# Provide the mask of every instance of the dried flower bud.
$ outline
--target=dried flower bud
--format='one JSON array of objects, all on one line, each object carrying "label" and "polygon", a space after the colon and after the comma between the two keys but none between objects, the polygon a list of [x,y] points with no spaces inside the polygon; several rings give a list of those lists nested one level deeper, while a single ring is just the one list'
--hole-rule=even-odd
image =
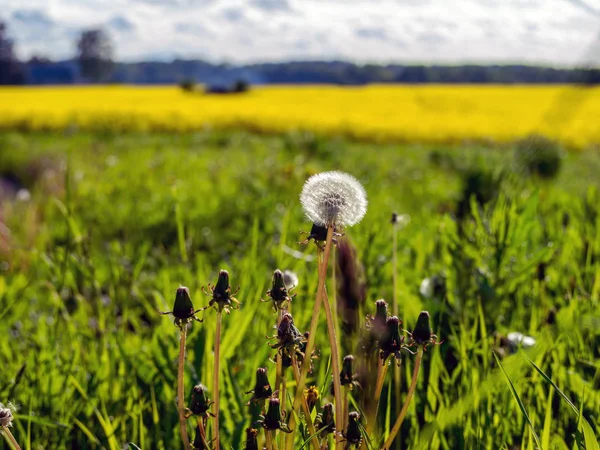
[{"label": "dried flower bud", "polygon": [[199,416],[206,417],[211,404],[213,403],[208,397],[208,389],[202,383],[195,385],[192,391],[190,405],[189,409],[194,414]]},{"label": "dried flower bud", "polygon": [[402,347],[403,339],[400,335],[399,327],[401,322],[395,315],[387,319],[384,331],[379,342],[380,358],[386,360],[390,355],[394,355],[397,359],[401,359],[400,351]]},{"label": "dried flower bud", "polygon": [[234,297],[239,291],[239,286],[234,293],[231,292],[229,274],[226,270],[220,270],[217,282],[215,286],[208,285],[208,291],[203,287],[203,292],[207,295],[212,297],[208,306],[202,309],[206,309],[214,305],[215,305],[219,311],[224,311],[228,314],[230,313],[230,309],[239,309],[240,302]]},{"label": "dried flower bud", "polygon": [[272,287],[267,291],[267,295],[271,298],[275,311],[286,308],[286,302],[290,302],[295,295],[290,295],[289,290],[286,286],[284,278],[284,274],[278,269],[276,269],[273,274],[272,283]]},{"label": "dried flower bud", "polygon": [[383,329],[387,320],[388,316],[388,306],[385,300],[381,299],[376,301],[376,313],[374,319],[374,324],[380,328]]},{"label": "dried flower bud", "polygon": [[432,337],[432,333],[430,323],[430,314],[426,311],[422,311],[419,315],[416,325],[412,333],[412,339],[416,344],[421,345],[430,342]]},{"label": "dried flower bud", "polygon": [[11,409],[6,407],[0,403],[0,428],[4,427],[5,428],[11,427],[12,425],[13,415]]},{"label": "dried flower bud", "polygon": [[367,204],[366,193],[362,185],[354,176],[338,171],[333,171],[313,175],[306,182],[300,196],[300,200],[307,218],[316,224],[326,227],[330,225],[350,226],[360,222],[366,213]]},{"label": "dried flower bud", "polygon": [[256,372],[256,382],[253,390],[246,392],[249,393],[254,393],[250,401],[257,401],[264,400],[268,398],[272,395],[272,389],[269,382],[266,368],[258,368]]},{"label": "dried flower bud", "polygon": [[273,348],[279,348],[283,347],[290,348],[301,343],[303,341],[303,337],[299,331],[295,326],[293,322],[293,318],[291,314],[288,313],[284,314],[280,323],[278,327],[277,332],[278,343]]},{"label": "dried flower bud", "polygon": [[343,360],[342,369],[340,375],[340,379],[341,385],[351,385],[354,380],[353,365],[354,359],[353,355],[346,355]]},{"label": "dried flower bud", "polygon": [[274,430],[282,428],[282,419],[280,407],[280,400],[276,397],[270,397],[269,401],[267,413],[263,420],[262,425],[265,429],[270,430]]},{"label": "dried flower bud", "polygon": [[325,434],[333,433],[335,430],[335,426],[334,411],[333,404],[329,403],[323,405],[321,413],[319,413],[316,419],[315,424],[317,431],[325,430]]},{"label": "dried flower bud", "polygon": [[346,431],[344,436],[347,441],[352,444],[360,444],[362,440],[362,436],[360,428],[360,414],[355,411],[349,413],[348,418],[348,423]]},{"label": "dried flower bud", "polygon": [[229,273],[225,270],[220,270],[217,283],[215,286],[213,295],[216,296],[226,297],[230,288]]},{"label": "dried flower bud", "polygon": [[310,389],[305,390],[304,392],[309,411],[310,413],[313,410],[318,400],[319,396],[319,392],[316,386],[312,386],[308,388]]},{"label": "dried flower bud", "polygon": [[258,430],[253,428],[247,428],[246,431],[246,437],[245,450],[259,450],[257,438],[258,436]]},{"label": "dried flower bud", "polygon": [[187,287],[180,286],[177,290],[173,311],[165,312],[158,312],[163,315],[173,315],[175,318],[174,322],[176,325],[181,327],[191,321],[195,320],[200,322],[203,321],[199,319],[194,315],[201,310],[195,311],[190,297],[189,290]]}]

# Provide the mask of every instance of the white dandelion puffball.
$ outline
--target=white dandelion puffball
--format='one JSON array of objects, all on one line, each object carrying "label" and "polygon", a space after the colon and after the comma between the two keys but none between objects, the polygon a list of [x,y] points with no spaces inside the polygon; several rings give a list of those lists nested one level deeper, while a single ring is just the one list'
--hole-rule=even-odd
[{"label": "white dandelion puffball", "polygon": [[431,279],[430,278],[427,278],[423,279],[420,285],[419,291],[421,295],[425,298],[430,299],[433,297],[434,293],[434,287]]},{"label": "white dandelion puffball", "polygon": [[317,225],[322,226],[334,225],[339,226],[351,226],[360,222],[366,213],[368,203],[365,190],[361,183],[353,176],[339,171],[332,171],[313,175],[306,181],[300,195],[300,200],[307,218]]},{"label": "white dandelion puffball", "polygon": [[519,332],[512,332],[507,335],[507,339],[514,345],[517,346],[521,345],[524,348],[529,348],[533,347],[536,343],[535,339],[532,337],[524,335]]},{"label": "white dandelion puffball", "polygon": [[290,289],[294,287],[298,286],[299,280],[298,275],[294,272],[289,270],[285,270],[283,273],[284,282],[286,289]]}]

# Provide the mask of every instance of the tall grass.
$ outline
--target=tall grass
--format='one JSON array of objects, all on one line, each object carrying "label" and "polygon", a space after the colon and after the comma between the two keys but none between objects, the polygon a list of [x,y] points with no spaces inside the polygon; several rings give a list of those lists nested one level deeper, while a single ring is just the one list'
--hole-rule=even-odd
[{"label": "tall grass", "polygon": [[[220,350],[220,432],[222,448],[240,448],[251,420],[245,392],[253,386],[256,368],[268,365],[271,384],[275,384],[274,352],[265,342],[277,320],[271,308],[261,302],[275,268],[295,270],[300,280],[293,303],[294,321],[301,330],[308,330],[318,279],[314,248],[297,246],[298,230],[308,228],[296,198],[307,175],[334,168],[350,172],[363,181],[371,201],[367,217],[349,234],[368,282],[367,301],[360,305],[361,317],[373,312],[376,298],[393,299],[392,250],[388,219],[392,210],[411,214],[411,223],[398,234],[398,302],[405,329],[413,328],[420,310],[431,311],[434,330],[445,342],[426,351],[413,398],[397,437],[404,446],[443,448],[527,446],[530,438],[527,424],[491,352],[497,350],[534,427],[553,449],[576,446],[582,416],[596,435],[599,429],[600,391],[598,383],[600,340],[598,311],[600,248],[596,172],[600,165],[597,154],[568,155],[557,182],[540,184],[508,178],[503,183],[500,196],[487,205],[471,204],[469,216],[460,223],[451,216],[460,194],[460,173],[433,165],[428,158],[431,148],[356,144],[327,139],[313,146],[289,137],[261,137],[244,133],[205,133],[186,135],[0,135],[0,161],[34,194],[31,202],[4,202],[1,216],[11,234],[3,253],[0,280],[0,333],[8,342],[0,347],[0,400],[21,403],[11,431],[23,448],[120,448],[130,441],[141,448],[169,449],[181,447],[176,397],[178,334],[170,322],[157,316],[156,309],[169,310],[178,284],[188,285],[196,308],[208,304],[199,287],[224,267],[234,274],[242,307],[224,320]],[[185,387],[213,384],[216,314],[209,311],[188,331]],[[328,342],[324,317],[319,319],[316,346],[322,351],[308,384],[318,386],[321,396],[316,409],[331,398]],[[510,164],[502,150],[442,149],[462,164],[491,171]],[[443,272],[447,281],[447,297],[439,301],[418,295],[422,278]],[[541,378],[522,353],[526,354],[580,410],[580,416],[547,400],[554,387]],[[535,336],[537,346],[514,353],[503,338],[512,330]],[[401,373],[402,401],[410,388],[415,358],[404,358]],[[396,402],[389,376],[382,390],[382,403]],[[33,169],[43,160],[48,173],[37,176]],[[357,388],[349,400],[353,410],[361,393]],[[542,284],[538,279],[538,268],[543,262],[546,276]],[[388,416],[382,408],[379,421]]]}]

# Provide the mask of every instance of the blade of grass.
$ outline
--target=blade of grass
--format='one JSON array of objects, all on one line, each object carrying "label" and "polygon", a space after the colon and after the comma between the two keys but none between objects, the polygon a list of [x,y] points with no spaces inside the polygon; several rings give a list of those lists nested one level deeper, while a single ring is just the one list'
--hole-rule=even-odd
[{"label": "blade of grass", "polygon": [[495,352],[493,354],[497,364],[498,364],[505,376],[510,388],[513,395],[519,406],[519,407],[529,426],[533,437],[538,447],[539,448],[543,448],[541,444],[540,440],[534,428],[530,418],[523,403],[512,382],[508,374],[505,370],[498,357]]},{"label": "blade of grass", "polygon": [[579,422],[578,427],[583,434],[585,440],[586,450],[600,450],[600,447],[594,433],[593,429],[587,420],[581,413],[580,411],[562,391],[558,387],[533,361],[529,360],[529,361],[537,372],[552,386],[567,403],[576,414]]}]

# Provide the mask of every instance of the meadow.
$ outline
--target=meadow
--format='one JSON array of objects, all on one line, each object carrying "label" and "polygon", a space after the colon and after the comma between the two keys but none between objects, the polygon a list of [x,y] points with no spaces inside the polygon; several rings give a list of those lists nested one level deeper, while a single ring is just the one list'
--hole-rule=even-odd
[{"label": "meadow", "polygon": [[[0,90],[0,172],[4,181],[0,227],[0,403],[18,403],[12,432],[24,449],[122,449],[132,443],[142,449],[182,449],[176,404],[178,329],[157,310],[171,310],[178,286],[188,286],[196,309],[209,304],[200,288],[216,281],[220,269],[228,269],[242,307],[224,316],[221,346],[221,447],[244,449],[245,429],[254,424],[257,414],[247,407],[257,368],[267,367],[272,385],[275,378],[274,350],[264,336],[273,334],[276,316],[266,298],[274,269],[291,270],[299,277],[291,309],[298,329],[308,330],[317,286],[316,244],[299,245],[301,231],[311,230],[297,199],[308,176],[327,170],[341,170],[356,176],[365,186],[370,204],[363,222],[348,229],[333,257],[327,289],[341,316],[341,355],[361,353],[360,338],[366,331],[366,315],[375,313],[375,300],[396,298],[403,328],[413,329],[420,311],[428,310],[441,344],[430,347],[425,354],[414,397],[394,448],[591,449],[600,430],[600,225],[600,153],[590,145],[600,133],[586,117],[594,112],[596,91],[552,135],[587,151],[563,152],[558,177],[546,180],[526,171],[512,144],[488,145],[486,139],[509,142],[535,129],[542,120],[542,105],[550,107],[566,88],[527,88],[526,100],[506,88],[359,88],[342,92],[337,88],[305,88],[321,93],[308,97],[302,89],[275,88],[255,90],[247,96],[216,99],[190,96],[171,88],[112,88]],[[186,390],[201,381],[212,394],[216,313],[207,309],[189,329],[185,377]],[[319,392],[318,408],[331,398],[330,347],[322,314],[316,344],[321,352],[309,381]],[[383,390],[378,423],[384,437],[398,412],[391,368]],[[414,357],[402,359],[399,390],[403,398],[410,384]],[[535,345],[524,349],[507,338],[512,331],[535,338]],[[417,106],[418,92],[442,91],[434,105]],[[390,222],[393,211],[411,217],[395,229]],[[204,129],[207,120],[227,127],[231,130]],[[393,243],[399,259],[394,286]],[[421,288],[425,279],[438,287],[429,293]],[[268,106],[277,91],[279,108]],[[354,406],[366,390],[356,389]],[[462,108],[455,103],[456,94],[465,99]],[[415,140],[423,143],[382,142]]]},{"label": "meadow", "polygon": [[354,139],[375,142],[415,142],[433,144],[460,144],[471,141],[508,143],[531,133],[543,134],[573,148],[585,148],[600,143],[600,131],[593,117],[600,117],[600,89],[586,86],[509,86],[495,85],[469,86],[425,85],[404,86],[375,85],[354,87],[308,86],[253,87],[250,92],[240,95],[207,95],[185,92],[177,87],[135,87],[129,86],[0,88],[0,128],[28,131],[61,130],[65,129],[95,131],[196,131],[212,128],[241,128],[257,132],[281,133],[296,130],[311,131],[325,136],[340,135]]}]

